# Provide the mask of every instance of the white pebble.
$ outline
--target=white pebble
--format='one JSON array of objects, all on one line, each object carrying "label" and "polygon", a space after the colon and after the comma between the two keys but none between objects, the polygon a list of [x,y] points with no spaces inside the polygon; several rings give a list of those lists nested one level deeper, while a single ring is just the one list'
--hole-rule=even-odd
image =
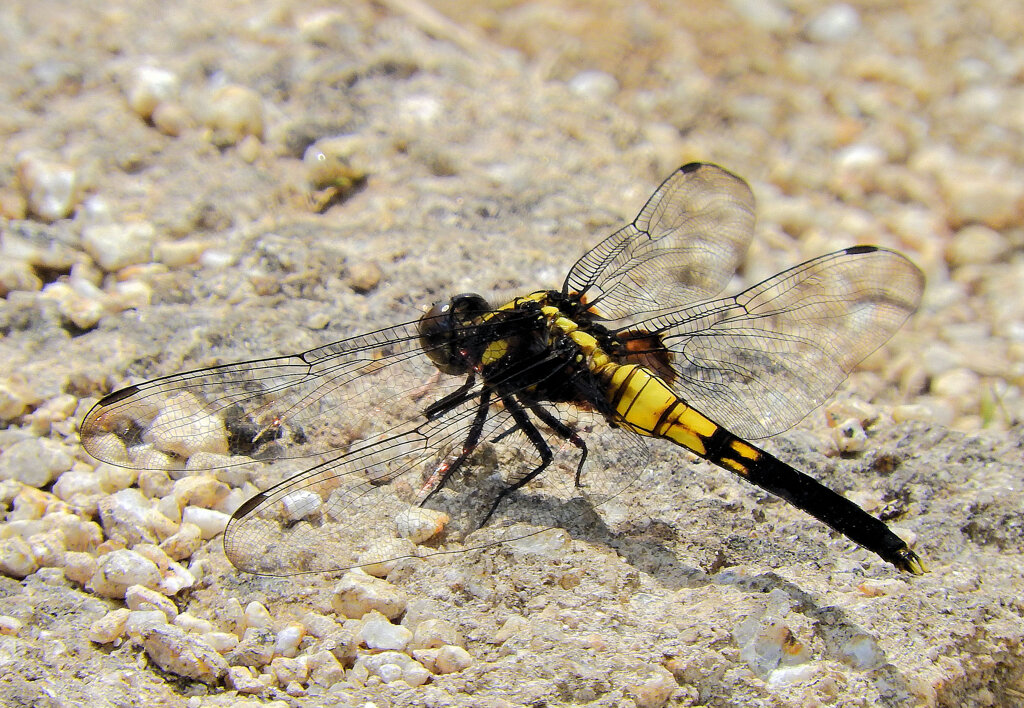
[{"label": "white pebble", "polygon": [[781,667],[769,672],[766,682],[769,686],[783,686],[810,681],[819,673],[819,669],[812,664],[801,664],[803,665]]},{"label": "white pebble", "polygon": [[838,3],[827,7],[810,20],[805,30],[807,37],[814,41],[824,43],[839,42],[850,38],[859,30],[861,25],[859,12],[852,6],[845,3]]},{"label": "white pebble", "polygon": [[456,645],[446,645],[440,648],[434,660],[435,666],[438,672],[443,674],[460,672],[472,665],[473,661],[472,657],[466,649]]},{"label": "white pebble", "polygon": [[199,634],[205,634],[213,631],[213,624],[208,620],[199,618],[187,612],[182,612],[173,619],[173,624],[186,631]]},{"label": "white pebble", "polygon": [[239,641],[237,636],[229,632],[211,631],[203,634],[204,638],[214,649],[223,654],[229,652],[237,646]]},{"label": "white pebble", "polygon": [[198,475],[180,478],[173,485],[172,495],[180,507],[191,505],[210,509],[215,506],[227,495],[230,490],[226,484],[209,475]]},{"label": "white pebble", "polygon": [[118,491],[100,500],[98,507],[102,524],[108,538],[118,539],[129,545],[152,542],[168,537],[177,531],[175,524],[151,507],[150,503],[138,489],[131,488]]},{"label": "white pebble", "polygon": [[73,166],[46,159],[36,154],[27,152],[19,155],[17,159],[17,171],[20,184],[31,212],[44,220],[53,221],[70,216],[80,200],[83,189],[82,182]]},{"label": "white pebble", "polygon": [[65,576],[70,580],[84,586],[95,573],[98,566],[98,561],[92,554],[84,552],[67,552],[64,555],[62,564]]},{"label": "white pebble", "polygon": [[849,418],[836,425],[832,430],[833,440],[838,450],[842,453],[847,453],[858,452],[865,449],[867,441],[867,436],[860,422],[854,418]]},{"label": "white pebble", "polygon": [[0,421],[7,422],[16,419],[26,411],[30,404],[30,397],[23,387],[7,379],[0,379]]},{"label": "white pebble", "polygon": [[213,142],[218,145],[234,145],[249,135],[262,138],[264,126],[264,115],[262,101],[257,93],[243,86],[230,85],[222,87],[213,93],[205,108],[205,123],[212,131]]},{"label": "white pebble", "polygon": [[301,624],[292,622],[288,624],[277,633],[275,645],[275,653],[280,656],[287,657],[295,657],[299,646],[305,636],[305,627]]},{"label": "white pebble", "polygon": [[321,497],[317,494],[307,490],[298,490],[285,496],[281,501],[286,517],[289,521],[298,521],[319,514],[323,505]]},{"label": "white pebble", "polygon": [[599,70],[585,70],[574,76],[568,83],[569,90],[577,96],[597,102],[605,102],[614,97],[619,90],[619,85],[614,76]]},{"label": "white pebble", "polygon": [[229,515],[215,510],[192,506],[187,506],[182,513],[182,522],[192,524],[200,529],[203,539],[208,540],[222,533],[230,519]]},{"label": "white pebble", "polygon": [[119,599],[123,598],[128,587],[135,585],[155,586],[160,581],[160,573],[156,563],[132,550],[120,549],[111,552],[99,557],[97,570],[87,584],[87,588],[101,596]]},{"label": "white pebble", "polygon": [[164,613],[168,622],[174,621],[178,614],[177,606],[167,597],[153,590],[141,585],[134,585],[127,588],[125,595],[125,603],[131,610],[158,610]]},{"label": "white pebble", "polygon": [[377,615],[364,619],[363,624],[359,632],[359,638],[369,649],[403,651],[412,639],[413,633],[404,626],[391,624],[388,620],[377,613],[373,613]]},{"label": "white pebble", "polygon": [[151,260],[152,247],[156,234],[153,224],[146,222],[119,224],[96,224],[85,227],[82,232],[82,245],[92,258],[107,272],[113,272],[130,265],[145,263]]},{"label": "white pebble", "polygon": [[155,627],[167,625],[168,623],[167,617],[161,610],[140,610],[138,611],[132,610],[129,615],[125,627],[125,633],[131,637],[139,637],[143,632]]},{"label": "white pebble", "polygon": [[128,103],[132,110],[144,119],[150,119],[159,104],[176,99],[180,88],[180,82],[177,76],[172,72],[161,68],[146,66],[137,67],[132,73],[127,92]]},{"label": "white pebble", "polygon": [[63,535],[67,549],[74,551],[92,551],[103,541],[102,530],[99,525],[94,522],[84,519],[74,514],[60,511],[49,513],[43,519],[50,527],[58,529]]},{"label": "white pebble", "polygon": [[358,658],[352,670],[357,678],[376,676],[386,683],[401,680],[412,686],[424,685],[430,678],[431,674],[424,666],[408,655],[397,651],[385,651],[378,654],[362,655]]},{"label": "white pebble", "polygon": [[199,260],[207,246],[204,242],[195,240],[183,240],[179,241],[161,241],[154,245],[153,254],[156,261],[173,268],[181,267],[195,263]]},{"label": "white pebble", "polygon": [[278,657],[273,659],[270,665],[270,670],[274,675],[280,685],[285,686],[293,682],[303,683],[308,680],[309,672],[309,668],[307,662],[303,660],[286,657]]},{"label": "white pebble", "polygon": [[189,393],[178,393],[167,400],[153,420],[143,433],[143,441],[152,444],[156,449],[187,458],[198,452],[209,452],[223,454],[228,452],[227,433],[223,422],[220,418],[206,414],[201,402]]},{"label": "white pebble", "polygon": [[420,544],[442,532],[450,518],[445,512],[419,507],[407,507],[396,516],[395,523],[396,531],[400,537],[408,539],[416,544]]},{"label": "white pebble", "polygon": [[792,22],[792,16],[784,4],[770,0],[730,0],[729,5],[748,22],[754,26],[767,31],[780,32],[787,30]]},{"label": "white pebble", "polygon": [[359,555],[357,563],[362,570],[370,575],[383,578],[387,576],[394,568],[399,560],[416,556],[416,546],[413,541],[403,538],[388,538],[377,541]]},{"label": "white pebble", "polygon": [[141,634],[141,643],[149,657],[165,671],[213,685],[227,673],[228,665],[224,658],[199,636],[189,634],[176,627],[168,625],[148,629]]},{"label": "white pebble", "polygon": [[109,644],[120,638],[124,634],[127,621],[131,612],[128,608],[120,608],[107,613],[101,618],[94,621],[91,625],[88,634],[90,641],[101,644]]},{"label": "white pebble", "polygon": [[176,562],[171,562],[156,587],[160,592],[169,596],[175,595],[182,590],[193,586],[196,581],[195,577],[188,569]]},{"label": "white pebble", "polygon": [[438,648],[445,645],[451,645],[464,646],[464,638],[456,626],[449,621],[438,618],[429,618],[416,625],[410,645],[411,649],[423,649]]},{"label": "white pebble", "polygon": [[245,607],[245,618],[248,627],[261,628],[268,628],[273,624],[273,619],[268,610],[264,605],[256,601],[252,601]]},{"label": "white pebble", "polygon": [[995,230],[979,224],[973,224],[960,229],[953,237],[947,251],[947,259],[952,266],[993,264],[1000,261],[1008,251],[1010,247],[1008,240]]},{"label": "white pebble", "polygon": [[356,569],[345,574],[333,590],[332,607],[339,616],[358,619],[374,609],[392,621],[406,609],[407,600],[403,592],[395,586],[383,580],[372,577]]},{"label": "white pebble", "polygon": [[160,548],[171,558],[178,561],[188,559],[200,549],[203,540],[202,531],[197,525],[190,523],[182,523],[178,531],[160,543]]},{"label": "white pebble", "polygon": [[22,578],[36,571],[39,567],[31,548],[25,539],[17,536],[0,540],[0,573],[15,578]]},{"label": "white pebble", "polygon": [[28,438],[12,444],[0,456],[0,480],[13,479],[32,487],[43,488],[72,467],[74,460],[61,445],[50,440],[37,438]]},{"label": "white pebble", "polygon": [[302,623],[307,633],[317,638],[324,638],[337,629],[339,625],[333,618],[314,612],[307,612],[302,619]]},{"label": "white pebble", "polygon": [[150,305],[152,298],[152,289],[150,285],[139,280],[130,280],[115,283],[112,292],[107,295],[107,306],[109,310],[116,312],[132,309],[138,309]]}]

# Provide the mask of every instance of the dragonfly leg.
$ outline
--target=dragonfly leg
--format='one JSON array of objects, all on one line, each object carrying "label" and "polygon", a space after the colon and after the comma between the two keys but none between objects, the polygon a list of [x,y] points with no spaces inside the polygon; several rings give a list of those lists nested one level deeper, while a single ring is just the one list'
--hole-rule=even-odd
[{"label": "dragonfly leg", "polygon": [[588,454],[588,450],[584,440],[578,435],[576,431],[538,403],[534,401],[524,402],[528,409],[557,434],[582,451],[575,475],[575,486],[578,488],[582,487],[581,480],[582,471]]},{"label": "dragonfly leg", "polygon": [[470,394],[469,392],[475,382],[475,375],[470,374],[465,382],[456,390],[429,405],[424,411],[425,417],[429,420],[433,420],[446,413],[468,400],[477,396],[477,393]]},{"label": "dragonfly leg", "polygon": [[[480,439],[489,411],[491,391],[485,388],[480,395],[480,399],[474,419],[459,455],[451,463],[446,466],[442,463],[437,470],[441,476],[429,493],[419,502],[419,506],[426,504],[437,492],[443,488],[452,474],[460,468],[475,449]],[[467,384],[471,384],[471,379]]]}]

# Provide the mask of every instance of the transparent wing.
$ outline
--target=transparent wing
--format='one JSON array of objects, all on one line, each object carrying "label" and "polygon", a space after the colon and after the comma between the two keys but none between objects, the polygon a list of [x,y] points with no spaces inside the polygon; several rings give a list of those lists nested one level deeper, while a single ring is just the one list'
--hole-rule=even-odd
[{"label": "transparent wing", "polygon": [[614,319],[686,304],[714,296],[721,292],[740,264],[752,237],[755,220],[753,196],[747,184],[740,178],[715,165],[692,163],[679,169],[656,190],[633,222],[607,238],[580,258],[569,271],[563,286],[563,293],[580,292],[605,318]]},{"label": "transparent wing", "polygon": [[676,378],[675,387],[683,398],[743,438],[769,437],[791,427],[828,398],[861,360],[885,342],[918,307],[924,284],[923,274],[912,262],[894,251],[868,246],[860,246],[821,256],[778,274],[733,297],[713,300],[659,315],[629,326],[630,331],[645,330],[659,334],[670,354]]},{"label": "transparent wing", "polygon": [[[467,385],[464,377],[441,376],[421,348],[415,323],[407,323],[291,356],[244,362],[178,374],[135,385],[105,397],[88,413],[81,426],[82,445],[96,458],[127,467],[167,469],[173,477],[212,470],[224,481],[248,491],[251,498],[236,509],[223,538],[227,557],[241,570],[273,576],[336,570],[414,555],[461,550],[512,540],[539,531],[535,524],[568,525],[579,510],[567,502],[579,496],[575,481],[581,450],[536,420],[537,429],[552,453],[552,464],[522,491],[508,496],[476,541],[466,536],[478,529],[502,493],[541,465],[540,455],[502,405],[484,404],[482,384]],[[583,435],[593,446],[581,481],[590,504],[598,504],[624,489],[646,463],[646,446],[611,428],[597,415],[565,404],[546,408]],[[480,443],[463,465],[455,465],[471,432],[478,425]],[[450,403],[429,420],[423,411],[442,398]]]}]

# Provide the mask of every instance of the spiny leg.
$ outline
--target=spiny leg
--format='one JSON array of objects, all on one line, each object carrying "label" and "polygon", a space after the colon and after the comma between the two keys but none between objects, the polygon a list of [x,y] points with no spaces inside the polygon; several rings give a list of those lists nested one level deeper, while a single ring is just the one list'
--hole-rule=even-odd
[{"label": "spiny leg", "polygon": [[584,440],[579,436],[577,432],[535,401],[523,401],[528,409],[557,434],[581,450],[581,457],[577,466],[575,477],[575,487],[582,488],[581,475],[588,454],[588,450]]},{"label": "spiny leg", "polygon": [[[426,504],[439,490],[443,488],[452,474],[458,470],[475,449],[480,439],[488,416],[491,394],[491,390],[486,388],[480,393],[480,400],[468,434],[463,444],[462,451],[454,461],[443,470],[441,478],[431,491],[420,501],[419,506]],[[466,385],[472,384],[472,376]],[[446,396],[442,401],[452,397]],[[428,410],[436,405],[434,403]]]},{"label": "spiny leg", "polygon": [[499,393],[500,398],[516,424],[514,429],[522,431],[540,455],[542,463],[521,479],[501,491],[480,524],[481,527],[485,525],[501,503],[511,494],[520,489],[534,479],[548,467],[553,458],[553,453],[540,432],[531,421],[523,405],[512,396]]},{"label": "spiny leg", "polygon": [[449,411],[478,394],[467,395],[475,382],[475,374],[470,374],[467,379],[458,389],[427,406],[424,413],[428,420],[433,420]]}]

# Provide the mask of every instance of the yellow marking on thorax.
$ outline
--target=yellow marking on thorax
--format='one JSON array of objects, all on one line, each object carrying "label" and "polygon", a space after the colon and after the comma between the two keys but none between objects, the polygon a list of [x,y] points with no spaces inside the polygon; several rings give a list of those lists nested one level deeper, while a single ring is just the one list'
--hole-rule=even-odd
[{"label": "yellow marking on thorax", "polygon": [[503,358],[508,353],[508,342],[504,339],[489,342],[482,354],[481,359],[481,364],[487,366],[496,362]]}]

